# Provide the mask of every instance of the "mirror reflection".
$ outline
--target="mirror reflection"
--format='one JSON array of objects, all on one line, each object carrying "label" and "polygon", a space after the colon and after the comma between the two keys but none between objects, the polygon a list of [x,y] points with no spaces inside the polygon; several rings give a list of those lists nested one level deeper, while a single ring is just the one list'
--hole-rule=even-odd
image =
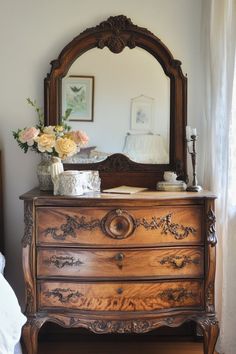
[{"label": "mirror reflection", "polygon": [[[71,128],[83,130],[89,135],[89,144],[76,155],[65,162],[74,163],[92,163],[102,161],[112,154],[117,153],[123,153],[135,162],[151,164],[169,164],[170,107],[170,80],[165,74],[160,64],[152,55],[140,48],[130,49],[126,47],[120,54],[114,54],[107,48],[102,50],[95,48],[87,52],[78,58],[70,68],[66,76],[62,80],[62,100],[61,105],[63,114],[66,108],[70,107],[74,110],[70,117]],[[90,85],[94,84],[94,92]]]}]

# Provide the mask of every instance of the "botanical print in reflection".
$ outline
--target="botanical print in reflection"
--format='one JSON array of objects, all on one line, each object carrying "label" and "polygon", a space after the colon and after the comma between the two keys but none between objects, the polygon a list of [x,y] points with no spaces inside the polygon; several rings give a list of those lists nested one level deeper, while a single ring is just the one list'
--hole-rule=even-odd
[{"label": "botanical print in reflection", "polygon": [[87,85],[83,83],[79,84],[74,84],[72,85],[68,85],[68,88],[66,94],[66,101],[67,109],[72,109],[72,114],[78,115],[85,114],[88,110],[88,102],[86,98],[87,96],[86,92],[87,90]]}]

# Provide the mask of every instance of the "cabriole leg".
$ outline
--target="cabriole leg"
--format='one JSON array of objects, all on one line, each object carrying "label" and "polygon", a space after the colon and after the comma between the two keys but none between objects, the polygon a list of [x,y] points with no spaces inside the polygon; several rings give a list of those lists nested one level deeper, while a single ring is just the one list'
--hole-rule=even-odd
[{"label": "cabriole leg", "polygon": [[204,354],[214,354],[215,347],[216,343],[219,333],[219,327],[218,322],[214,315],[210,317],[201,318],[196,322],[199,323],[199,324],[203,331],[204,339]]},{"label": "cabriole leg", "polygon": [[23,340],[25,346],[26,352],[26,354],[37,354],[38,348],[38,334],[39,330],[45,321],[42,319],[32,318],[31,319],[28,319],[27,323],[23,326],[22,334]]}]

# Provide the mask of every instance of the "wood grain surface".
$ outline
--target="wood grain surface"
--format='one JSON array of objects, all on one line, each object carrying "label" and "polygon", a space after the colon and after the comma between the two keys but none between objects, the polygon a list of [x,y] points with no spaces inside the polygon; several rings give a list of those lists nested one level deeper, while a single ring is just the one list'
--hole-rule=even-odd
[{"label": "wood grain surface", "polygon": [[[54,244],[66,244],[89,245],[96,247],[101,246],[123,247],[148,245],[153,246],[168,244],[198,244],[202,241],[202,218],[203,210],[201,206],[181,207],[174,207],[162,206],[164,207],[140,208],[102,208],[50,207],[39,207],[36,211],[37,229],[36,238],[36,242],[41,245]],[[117,213],[117,217],[110,218],[111,213]]]},{"label": "wood grain surface", "polygon": [[44,248],[38,250],[37,265],[38,263],[37,271],[38,277],[77,277],[86,278],[90,277],[95,278],[120,278],[131,277],[135,278],[148,277],[164,278],[184,277],[191,276],[192,278],[203,276],[204,252],[203,248],[199,247],[185,248],[186,248],[135,249],[116,249],[112,250],[106,249],[90,249],[52,248]]},{"label": "wood grain surface", "polygon": [[203,290],[202,281],[193,281],[159,282],[122,282],[110,283],[101,282],[97,283],[47,282],[43,282],[39,283],[39,291],[38,296],[40,309],[53,308],[59,308],[83,310],[96,311],[153,311],[162,310],[170,308],[201,308],[203,305]]}]

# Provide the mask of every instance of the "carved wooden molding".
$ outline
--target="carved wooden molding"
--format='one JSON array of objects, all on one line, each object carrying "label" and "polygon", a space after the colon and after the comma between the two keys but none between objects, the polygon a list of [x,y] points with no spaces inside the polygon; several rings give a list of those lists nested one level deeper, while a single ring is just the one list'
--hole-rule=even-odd
[{"label": "carved wooden molding", "polygon": [[216,219],[214,211],[210,208],[207,214],[207,222],[208,226],[207,233],[207,240],[208,242],[212,247],[216,245],[217,243],[217,238],[215,225],[216,221]]},{"label": "carved wooden molding", "polygon": [[44,263],[48,265],[49,265],[53,264],[55,267],[60,269],[66,267],[66,266],[73,267],[77,267],[84,263],[78,258],[77,261],[74,257],[70,256],[58,256],[54,255],[49,258],[44,260]]},{"label": "carved wooden molding", "polygon": [[145,333],[159,327],[164,326],[176,327],[185,322],[185,319],[181,318],[167,317],[159,319],[142,319],[120,320],[113,320],[107,319],[99,320],[95,320],[88,318],[85,319],[73,317],[68,319],[61,317],[53,320],[53,321],[65,327],[81,327],[86,328],[97,334],[114,333]]},{"label": "carved wooden molding", "polygon": [[210,282],[207,287],[206,292],[206,308],[207,312],[214,313],[215,309],[214,308],[214,286],[212,282]]},{"label": "carved wooden molding", "polygon": [[207,316],[208,315],[201,317],[197,318],[197,322],[204,330],[208,329],[208,327],[214,326],[218,326],[219,323],[215,315],[216,314],[211,314],[213,315]]},{"label": "carved wooden molding", "polygon": [[[110,333],[145,333],[157,328],[164,326],[173,327],[177,327],[188,321],[193,321],[200,324],[202,328],[207,330],[209,326],[218,326],[218,322],[215,316],[208,317],[207,315],[200,316],[191,314],[190,315],[174,316],[172,315],[158,318],[142,319],[134,319],[120,320],[106,319],[96,320],[89,316],[84,317],[80,315],[77,318],[75,314],[72,316],[66,316],[62,314],[54,314],[43,320],[46,321],[48,320],[56,323],[64,327],[75,328],[86,328],[90,330],[95,333],[101,334]],[[31,320],[34,322],[34,319]]]},{"label": "carved wooden molding", "polygon": [[183,255],[183,256],[174,255],[172,256],[167,256],[160,260],[160,264],[165,265],[163,264],[167,264],[171,267],[175,269],[181,269],[188,265],[189,264],[199,265],[200,261],[199,259],[193,259],[189,256],[187,256]]},{"label": "carved wooden molding", "polygon": [[[140,28],[132,23],[131,19],[123,15],[113,16],[109,17],[106,21],[104,21],[97,26],[86,30],[81,35],[85,34],[95,32],[98,38],[98,42],[97,47],[102,49],[106,46],[114,53],[120,53],[127,45],[131,49],[136,46],[136,37],[133,32],[142,30],[142,32],[148,35],[155,36],[145,28]],[[99,36],[99,32],[102,32],[103,34],[102,36]],[[107,35],[103,35],[105,31],[107,31]]]},{"label": "carved wooden molding", "polygon": [[186,226],[172,222],[172,213],[171,213],[167,215],[166,216],[157,218],[156,216],[152,217],[151,221],[149,221],[144,218],[138,219],[134,222],[136,222],[136,227],[140,227],[141,226],[145,228],[146,230],[150,230],[161,229],[161,233],[166,235],[169,234],[173,235],[175,239],[180,240],[186,238],[191,234],[195,234],[197,230],[195,228],[188,226]]},{"label": "carved wooden molding", "polygon": [[76,238],[76,230],[90,230],[90,231],[98,227],[101,227],[101,222],[99,219],[95,219],[88,221],[85,220],[87,219],[83,216],[80,217],[74,216],[65,215],[66,221],[66,223],[61,225],[59,229],[56,227],[51,227],[47,228],[44,232],[45,236],[46,236],[50,235],[53,239],[58,240],[65,240],[67,236],[72,236],[70,237]]},{"label": "carved wooden molding", "polygon": [[147,332],[151,325],[150,321],[145,320],[121,321],[109,321],[97,320],[99,321],[95,321],[91,324],[91,328],[93,332],[98,333],[142,333]]},{"label": "carved wooden molding", "polygon": [[203,331],[204,337],[204,353],[208,353],[210,354],[215,352],[215,347],[216,343],[219,333],[219,324],[214,313],[213,315],[202,317],[197,318],[196,322],[197,322]]},{"label": "carved wooden molding", "polygon": [[58,298],[58,301],[62,303],[70,303],[68,302],[73,301],[77,298],[81,297],[82,295],[79,291],[75,291],[69,288],[55,288],[55,289],[44,292],[44,295],[49,298],[51,297]]},{"label": "carved wooden molding", "polygon": [[130,18],[125,17],[127,16],[121,15],[117,15],[119,16],[110,16],[107,20],[103,21],[98,25],[94,27],[87,29],[80,34],[85,34],[88,32],[92,32],[107,31],[105,30],[111,31],[115,34],[118,34],[123,31],[130,30],[138,30],[136,31],[142,30],[142,32],[146,32],[146,33],[154,36],[152,32],[151,32],[147,29],[142,27],[142,28],[136,25],[134,25]]},{"label": "carved wooden molding", "polygon": [[25,310],[26,314],[32,313],[34,310],[33,305],[34,307],[34,297],[31,285],[27,282],[26,283],[26,308]]},{"label": "carved wooden molding", "polygon": [[22,239],[22,245],[24,248],[31,245],[32,240],[33,226],[33,216],[32,203],[27,201],[25,201],[24,204],[24,225],[25,223],[24,235]]},{"label": "carved wooden molding", "polygon": [[195,299],[197,296],[197,294],[184,288],[178,288],[174,289],[170,288],[171,289],[167,289],[160,293],[159,296],[161,299],[176,302],[182,302],[190,298],[191,299]]},{"label": "carved wooden molding", "polygon": [[186,226],[172,222],[172,214],[170,213],[163,217],[152,217],[151,221],[144,218],[136,219],[125,210],[118,209],[108,212],[101,220],[97,219],[91,219],[88,222],[84,216],[81,217],[65,215],[66,223],[61,225],[60,227],[50,227],[44,230],[45,237],[50,236],[56,240],[65,240],[68,235],[76,239],[76,230],[92,230],[99,227],[107,236],[117,239],[123,239],[131,236],[135,229],[139,227],[144,227],[147,231],[150,230],[161,229],[161,234],[167,235],[171,234],[175,239],[180,240],[187,238],[190,234],[194,235],[197,231],[196,229],[190,226]]}]

